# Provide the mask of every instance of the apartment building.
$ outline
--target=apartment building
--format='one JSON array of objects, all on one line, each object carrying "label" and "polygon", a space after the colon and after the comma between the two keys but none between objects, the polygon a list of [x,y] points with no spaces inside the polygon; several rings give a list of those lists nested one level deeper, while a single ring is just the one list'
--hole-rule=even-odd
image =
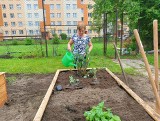
[{"label": "apartment building", "polygon": [[[59,34],[61,33],[65,33],[70,36],[78,31],[76,29],[76,26],[79,21],[85,21],[83,22],[87,25],[88,33],[88,34],[92,35],[97,34],[90,30],[91,21],[92,7],[94,3],[92,0],[42,0],[30,0],[1,0],[0,5],[0,36],[21,36],[38,35],[42,33],[40,32],[44,32],[44,25],[45,23],[46,29],[46,31],[52,34],[55,33]],[[44,23],[43,13],[43,7],[44,9],[45,22]]]}]

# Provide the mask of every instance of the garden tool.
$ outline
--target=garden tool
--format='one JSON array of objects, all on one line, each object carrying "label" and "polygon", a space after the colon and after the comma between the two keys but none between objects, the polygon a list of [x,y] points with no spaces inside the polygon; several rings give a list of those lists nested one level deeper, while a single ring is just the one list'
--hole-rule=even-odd
[{"label": "garden tool", "polygon": [[74,66],[75,68],[76,64],[72,63],[74,62],[74,57],[72,52],[69,51],[68,50],[62,59],[62,62],[65,67]]}]

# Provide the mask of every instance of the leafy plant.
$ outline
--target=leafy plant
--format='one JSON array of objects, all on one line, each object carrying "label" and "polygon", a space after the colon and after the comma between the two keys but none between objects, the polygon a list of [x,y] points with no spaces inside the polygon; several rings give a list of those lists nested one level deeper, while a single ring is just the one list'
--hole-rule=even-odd
[{"label": "leafy plant", "polygon": [[94,106],[90,111],[86,111],[84,114],[85,117],[87,121],[121,121],[120,117],[116,115],[113,115],[111,111],[111,109],[107,108],[107,110],[104,106],[104,102],[102,102],[97,105],[99,106]]},{"label": "leafy plant", "polygon": [[90,77],[96,78],[97,69],[95,68],[93,68],[87,72],[87,76]]},{"label": "leafy plant", "polygon": [[80,54],[75,54],[74,56],[75,60],[74,58],[75,62],[76,66],[77,64],[76,68],[77,66],[77,73],[81,76],[82,76],[86,75],[87,71],[86,71],[89,64],[89,54],[87,51],[85,56]]},{"label": "leafy plant", "polygon": [[69,76],[69,81],[71,85],[74,84],[75,84],[80,81],[78,79],[74,79],[73,76]]}]

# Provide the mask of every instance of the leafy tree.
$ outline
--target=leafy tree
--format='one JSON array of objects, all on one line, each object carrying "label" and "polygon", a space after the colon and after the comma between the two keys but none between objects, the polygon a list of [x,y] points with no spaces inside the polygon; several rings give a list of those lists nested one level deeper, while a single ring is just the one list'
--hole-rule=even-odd
[{"label": "leafy tree", "polygon": [[[117,8],[119,15],[118,14],[119,18],[124,11],[126,13],[125,17],[126,17],[129,23],[130,30],[132,33],[133,29],[139,29],[139,31],[141,39],[145,45],[146,48],[149,49],[153,49],[153,20],[155,19],[159,20],[160,18],[160,8],[159,10],[160,4],[160,0],[104,0],[94,0],[95,4],[94,6],[93,17],[93,23],[97,21],[98,21],[99,18],[102,22],[102,14],[107,13],[109,13],[107,20],[113,23],[114,26],[115,13],[114,12]],[[123,19],[121,18],[120,18],[121,20]]]}]

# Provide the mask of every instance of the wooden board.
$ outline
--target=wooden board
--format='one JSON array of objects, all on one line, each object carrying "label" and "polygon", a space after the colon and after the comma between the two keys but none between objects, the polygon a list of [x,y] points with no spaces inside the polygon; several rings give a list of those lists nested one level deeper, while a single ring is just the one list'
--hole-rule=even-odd
[{"label": "wooden board", "polygon": [[7,99],[8,99],[6,86],[5,73],[4,72],[0,72],[0,107],[2,107],[5,103],[6,101],[7,103]]}]

